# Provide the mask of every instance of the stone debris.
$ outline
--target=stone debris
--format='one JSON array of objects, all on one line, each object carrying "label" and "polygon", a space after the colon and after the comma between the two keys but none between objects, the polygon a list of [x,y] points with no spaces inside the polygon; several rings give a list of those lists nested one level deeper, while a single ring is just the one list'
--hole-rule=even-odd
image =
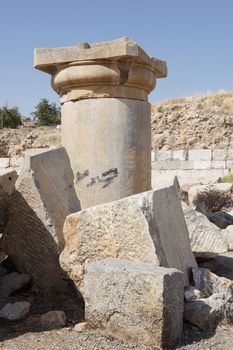
[{"label": "stone debris", "polygon": [[47,329],[60,328],[64,327],[66,324],[66,316],[64,312],[62,311],[56,310],[54,311],[50,311],[42,315],[40,320],[41,322],[42,327]]},{"label": "stone debris", "polygon": [[189,286],[191,287],[185,288],[184,297],[185,301],[188,302],[192,302],[198,299],[202,299],[200,298],[204,297],[203,293],[195,287],[193,286]]},{"label": "stone debris", "polygon": [[219,323],[225,321],[226,309],[226,304],[223,299],[225,295],[221,293],[219,294],[214,294],[208,298],[196,300],[197,301],[185,303],[184,310],[184,319],[197,326],[204,331],[213,331],[217,327]]},{"label": "stone debris", "polygon": [[58,258],[59,251],[63,246],[63,224],[67,215],[80,209],[78,200],[75,193],[73,185],[73,174],[70,167],[69,159],[64,148],[61,148],[32,156],[26,159],[19,178],[16,185],[16,191],[11,195],[8,209],[9,215],[9,219],[6,229],[2,238],[2,248],[6,254],[8,254],[20,272],[29,274],[35,280],[44,280],[51,281],[52,285],[56,278],[60,278],[61,274]]},{"label": "stone debris", "polygon": [[193,279],[194,281],[195,287],[203,293],[205,297],[208,297],[215,293],[224,293],[229,296],[233,298],[233,282],[229,279],[222,277],[220,277],[213,273],[209,270],[207,268],[203,268],[197,267],[199,268],[192,268]]},{"label": "stone debris", "polygon": [[88,323],[86,322],[81,322],[77,324],[76,324],[73,329],[75,331],[79,332],[83,332],[87,330],[88,328]]},{"label": "stone debris", "polygon": [[90,262],[86,267],[84,282],[85,314],[85,318],[90,326],[101,328],[106,334],[133,344],[150,346],[154,348],[173,346],[181,336],[183,327],[183,304],[184,282],[183,275],[179,270],[163,268],[152,264],[115,259],[106,259],[98,262]]},{"label": "stone debris", "polygon": [[18,290],[26,285],[30,280],[30,276],[25,274],[20,274],[18,272],[14,272],[7,274],[0,278],[0,297],[7,297],[13,292]]},{"label": "stone debris", "polygon": [[5,307],[0,310],[0,317],[5,318],[12,321],[19,320],[29,313],[30,307],[30,303],[25,301],[21,301],[23,302],[8,303]]},{"label": "stone debris", "polygon": [[66,243],[65,248],[60,256],[60,262],[63,269],[69,277],[75,284],[78,290],[82,293],[83,289],[83,275],[85,263],[94,260],[100,260],[109,257],[153,263],[166,267],[174,267],[185,273],[185,284],[189,285],[189,273],[190,267],[196,267],[197,265],[191,250],[186,226],[178,195],[174,187],[171,186],[158,190],[146,192],[109,203],[97,206],[69,215],[66,220],[64,226],[64,235]]},{"label": "stone debris", "polygon": [[210,222],[206,216],[200,213],[189,207],[184,203],[182,203],[183,211],[189,234],[191,248],[195,256],[195,257],[210,258],[218,254],[222,253],[227,252],[229,248],[227,242],[220,229]]}]

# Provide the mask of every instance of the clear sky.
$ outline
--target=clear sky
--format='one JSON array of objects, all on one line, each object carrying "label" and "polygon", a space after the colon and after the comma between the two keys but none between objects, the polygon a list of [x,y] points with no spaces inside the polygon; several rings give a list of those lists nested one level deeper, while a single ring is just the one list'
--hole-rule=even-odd
[{"label": "clear sky", "polygon": [[33,50],[37,47],[51,47],[70,46],[82,42],[93,42],[110,40],[125,36],[129,37],[135,41],[152,56],[167,61],[168,67],[168,77],[164,79],[159,79],[156,90],[150,95],[150,102],[156,102],[171,98],[196,94],[200,94],[223,89],[227,91],[233,90],[233,0],[85,0],[0,0],[0,106],[6,103],[10,106],[17,105],[24,116],[28,116],[42,97],[48,98],[52,102],[58,103],[59,99],[50,86],[50,76],[33,68]]}]

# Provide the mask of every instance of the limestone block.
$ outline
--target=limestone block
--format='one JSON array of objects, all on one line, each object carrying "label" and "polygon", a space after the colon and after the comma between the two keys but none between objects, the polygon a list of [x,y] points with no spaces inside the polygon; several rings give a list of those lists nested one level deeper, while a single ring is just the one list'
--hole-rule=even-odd
[{"label": "limestone block", "polygon": [[229,251],[233,251],[233,225],[231,225],[226,228],[227,229],[222,230],[222,233],[224,237],[228,243],[229,247]]},{"label": "limestone block", "polygon": [[85,317],[88,323],[95,328],[99,326],[106,334],[130,343],[136,344],[140,346],[146,345],[154,349],[161,348],[173,347],[177,340],[181,337],[183,325],[183,299],[184,287],[183,274],[175,269],[168,269],[144,263],[127,261],[118,259],[108,259],[87,264],[84,283],[85,313]]},{"label": "limestone block", "polygon": [[194,161],[211,161],[212,157],[212,150],[210,149],[197,149],[193,150],[188,150],[188,159]]},{"label": "limestone block", "polygon": [[2,172],[1,171],[0,178],[0,190],[2,190],[8,194],[9,196],[13,193],[15,186],[16,181],[18,177],[16,171],[12,171],[6,170]]},{"label": "limestone block", "polygon": [[160,161],[171,160],[172,158],[172,151],[170,150],[155,150],[154,153],[155,157],[154,160],[156,161]]},{"label": "limestone block", "polygon": [[7,168],[9,165],[9,158],[0,158],[0,167],[3,168]]},{"label": "limestone block", "polygon": [[75,211],[79,211],[79,202],[75,194],[73,183],[73,175],[68,157],[64,148],[57,149],[26,158],[20,176],[17,181],[16,190],[11,196],[8,209],[9,215],[9,220],[6,229],[2,238],[2,248],[10,257],[20,272],[29,274],[36,280],[51,279],[51,281],[60,275],[60,268],[58,258],[59,251],[63,246],[64,242],[63,235],[63,224],[67,215]]},{"label": "limestone block", "polygon": [[226,167],[226,161],[224,160],[215,160],[217,161],[212,161],[211,163],[211,167],[215,169],[225,169]]},{"label": "limestone block", "polygon": [[227,170],[228,169],[233,169],[233,161],[232,160],[228,160],[226,163]]},{"label": "limestone block", "polygon": [[227,149],[227,160],[228,160],[231,161],[229,160],[233,161],[233,149]]},{"label": "limestone block", "polygon": [[195,170],[199,170],[210,169],[211,167],[211,161],[205,161],[201,160],[199,161],[194,161],[194,168]]},{"label": "limestone block", "polygon": [[216,256],[214,255],[218,254],[223,253],[228,251],[228,244],[222,234],[221,230],[209,221],[206,216],[198,212],[193,209],[182,203],[184,215],[188,229],[191,247],[195,257],[203,257],[203,258]]},{"label": "limestone block", "polygon": [[212,156],[213,161],[225,161],[227,158],[227,149],[213,149]]},{"label": "limestone block", "polygon": [[108,257],[147,262],[154,263],[166,267],[174,267],[185,273],[185,280],[188,285],[188,280],[189,270],[191,266],[196,266],[196,262],[190,248],[188,234],[179,198],[174,186],[168,187],[153,191],[149,191],[113,202],[97,206],[69,215],[66,219],[64,226],[65,247],[60,256],[60,262],[63,269],[81,292],[83,288],[83,274],[85,262],[96,260],[100,260]]},{"label": "limestone block", "polygon": [[194,165],[193,162],[189,161],[173,160],[165,160],[163,161],[154,161],[152,164],[152,169],[155,170],[173,170],[192,169]]},{"label": "limestone block", "polygon": [[173,150],[172,153],[172,159],[175,160],[179,160],[184,161],[186,160],[186,156],[187,152],[186,150]]}]

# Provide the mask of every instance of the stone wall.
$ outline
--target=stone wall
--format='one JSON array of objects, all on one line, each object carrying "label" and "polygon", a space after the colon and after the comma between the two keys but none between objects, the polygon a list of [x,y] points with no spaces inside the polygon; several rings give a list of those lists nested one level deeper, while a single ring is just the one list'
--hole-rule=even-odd
[{"label": "stone wall", "polygon": [[151,155],[152,163],[152,187],[156,187],[162,184],[164,184],[174,176],[177,175],[181,182],[204,181],[208,179],[211,181],[216,180],[220,177],[227,175],[229,172],[233,171],[233,149],[200,149],[178,150],[153,150]]}]

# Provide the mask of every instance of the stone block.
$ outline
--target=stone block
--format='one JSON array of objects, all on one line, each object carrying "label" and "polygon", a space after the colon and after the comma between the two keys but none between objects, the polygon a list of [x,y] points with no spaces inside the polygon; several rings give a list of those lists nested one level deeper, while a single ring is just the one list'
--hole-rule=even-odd
[{"label": "stone block", "polygon": [[211,163],[211,168],[218,169],[226,169],[226,161],[224,160],[213,160]]},{"label": "stone block", "polygon": [[160,161],[171,160],[172,158],[172,151],[170,150],[155,150],[154,153],[154,157],[155,155],[154,161]]},{"label": "stone block", "polygon": [[3,168],[7,168],[9,165],[9,158],[0,158],[0,167]]},{"label": "stone block", "polygon": [[152,163],[152,169],[157,170],[179,170],[186,169],[186,170],[194,168],[193,167],[193,162],[189,161],[173,160],[165,160],[163,161],[156,161]]},{"label": "stone block", "polygon": [[188,160],[197,161],[211,161],[212,157],[212,150],[210,149],[197,149],[193,150],[188,150]]},{"label": "stone block", "polygon": [[73,181],[73,174],[71,170],[69,159],[64,148],[60,148],[33,156],[25,159],[21,172],[16,184],[16,189],[10,198],[8,210],[9,220],[5,231],[2,238],[2,248],[10,257],[20,272],[29,274],[35,280],[51,280],[51,283],[61,272],[58,258],[59,250],[62,249],[64,243],[63,234],[63,225],[67,215],[80,209],[79,202],[74,190]]},{"label": "stone block", "polygon": [[227,160],[229,160],[233,161],[233,149],[227,149]]},{"label": "stone block", "polygon": [[229,160],[226,162],[226,166],[228,170],[229,169],[232,170],[233,168],[233,161]]},{"label": "stone block", "polygon": [[191,247],[192,250],[195,256],[198,257],[206,258],[206,257],[210,258],[218,254],[223,253],[228,251],[228,244],[222,233],[220,229],[209,221],[206,216],[202,214],[187,206],[186,204],[182,203],[185,218],[188,229]]},{"label": "stone block", "polygon": [[135,344],[141,346],[146,345],[153,349],[162,348],[173,347],[178,339],[181,337],[183,325],[183,303],[184,287],[183,274],[175,269],[168,269],[144,263],[127,261],[118,259],[107,259],[97,262],[90,262],[86,267],[86,272],[84,281],[85,317],[88,323],[95,328],[101,328],[104,333],[129,343]]},{"label": "stone block", "polygon": [[172,153],[172,159],[175,160],[179,160],[184,161],[186,160],[186,156],[187,152],[186,150],[173,150]]},{"label": "stone block", "polygon": [[225,149],[213,149],[212,156],[212,160],[215,161],[225,161],[227,158],[227,150]]},{"label": "stone block", "polygon": [[85,262],[96,260],[100,260],[109,257],[153,263],[166,267],[174,267],[185,273],[186,284],[188,284],[189,276],[189,270],[191,266],[196,266],[196,262],[191,251],[188,234],[179,198],[174,185],[166,188],[146,192],[116,201],[97,206],[69,215],[66,219],[64,226],[65,247],[60,256],[60,262],[63,269],[82,294],[83,286],[83,274]]},{"label": "stone block", "polygon": [[6,169],[0,175],[0,190],[4,191],[6,193],[10,196],[13,192],[15,187],[16,179],[17,181],[18,176],[16,172],[17,171],[10,171]]},{"label": "stone block", "polygon": [[211,161],[207,161],[202,160],[198,161],[194,161],[194,169],[196,170],[200,170],[211,169]]}]

